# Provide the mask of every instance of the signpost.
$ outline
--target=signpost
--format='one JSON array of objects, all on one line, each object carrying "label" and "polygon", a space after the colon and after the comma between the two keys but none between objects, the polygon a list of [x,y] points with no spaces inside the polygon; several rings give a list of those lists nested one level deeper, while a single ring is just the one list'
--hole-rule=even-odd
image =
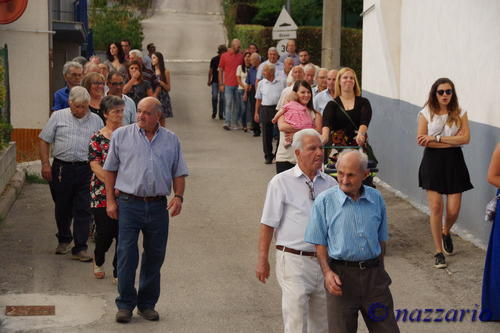
[{"label": "signpost", "polygon": [[272,40],[292,39],[296,39],[296,31],[298,28],[294,21],[284,7],[283,7],[277,20],[273,28],[272,33]]},{"label": "signpost", "polygon": [[297,26],[285,8],[284,6],[273,28],[272,33],[272,40],[279,40],[276,47],[280,56],[286,53],[286,46],[289,39],[296,39],[296,32],[298,28]]}]

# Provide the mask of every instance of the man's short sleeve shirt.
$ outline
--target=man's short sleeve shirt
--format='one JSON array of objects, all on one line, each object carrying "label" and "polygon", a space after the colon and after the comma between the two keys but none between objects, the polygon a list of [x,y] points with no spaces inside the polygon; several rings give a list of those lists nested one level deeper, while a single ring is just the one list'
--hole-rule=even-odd
[{"label": "man's short sleeve shirt", "polygon": [[231,51],[227,51],[221,55],[219,64],[219,68],[223,71],[223,84],[227,86],[238,86],[238,82],[236,76],[237,67],[243,63],[243,55],[240,53],[236,53],[236,54]]}]

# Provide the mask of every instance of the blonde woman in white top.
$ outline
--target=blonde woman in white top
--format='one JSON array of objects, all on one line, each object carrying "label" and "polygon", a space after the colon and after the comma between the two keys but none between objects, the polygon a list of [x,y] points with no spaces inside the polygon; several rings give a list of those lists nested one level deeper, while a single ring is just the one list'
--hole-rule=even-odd
[{"label": "blonde woman in white top", "polygon": [[[427,191],[430,214],[430,224],[436,253],[434,267],[439,268],[447,267],[443,252],[448,255],[453,254],[453,244],[451,239],[450,230],[456,221],[460,210],[462,193],[473,188],[462,151],[461,146],[470,142],[470,133],[467,114],[459,105],[455,87],[452,81],[446,78],[440,78],[432,86],[426,103],[423,110],[419,112],[418,120],[417,143],[425,148],[419,171],[419,186]],[[443,195],[446,195],[446,213],[445,224],[442,226],[442,221],[444,206]]]}]

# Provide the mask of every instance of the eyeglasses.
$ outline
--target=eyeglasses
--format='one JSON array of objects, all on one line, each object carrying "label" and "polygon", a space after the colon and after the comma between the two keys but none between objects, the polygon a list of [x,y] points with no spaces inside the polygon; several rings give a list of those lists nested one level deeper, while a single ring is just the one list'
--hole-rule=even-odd
[{"label": "eyeglasses", "polygon": [[313,202],[315,199],[314,185],[311,181],[307,181],[307,179],[305,182],[309,189],[309,192],[310,198]]},{"label": "eyeglasses", "polygon": [[104,82],[100,82],[94,81],[95,82],[90,82],[94,85],[100,85],[104,86],[106,84]]},{"label": "eyeglasses", "polygon": [[437,90],[437,94],[441,96],[443,96],[443,94],[450,95],[453,93],[452,89],[447,89],[445,90]]},{"label": "eyeglasses", "polygon": [[110,84],[113,86],[119,86],[124,85],[124,82],[122,81],[120,82],[111,82]]}]

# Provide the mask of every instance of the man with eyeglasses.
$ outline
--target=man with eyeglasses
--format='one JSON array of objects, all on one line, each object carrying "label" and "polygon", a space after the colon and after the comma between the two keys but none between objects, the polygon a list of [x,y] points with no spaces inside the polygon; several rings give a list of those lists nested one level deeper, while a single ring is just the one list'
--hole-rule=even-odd
[{"label": "man with eyeglasses", "polygon": [[123,99],[125,103],[125,106],[123,118],[123,125],[128,125],[136,122],[136,106],[134,101],[129,97],[123,93],[123,87],[125,83],[125,78],[124,74],[119,72],[113,71],[108,76],[107,80],[107,84],[109,88],[107,95],[117,96]]},{"label": "man with eyeglasses", "polygon": [[327,190],[318,196],[313,204],[311,218],[305,233],[305,241],[316,246],[317,257],[323,273],[327,295],[328,326],[330,332],[356,332],[358,325],[358,312],[362,313],[366,326],[370,332],[397,333],[399,329],[395,319],[393,299],[389,287],[391,280],[384,268],[385,245],[388,238],[386,207],[382,196],[379,191],[363,184],[363,180],[369,175],[367,155],[357,150],[345,150],[339,155],[336,166],[339,185]]},{"label": "man with eyeglasses", "polygon": [[68,108],[69,106],[68,99],[70,91],[73,87],[81,85],[81,82],[83,74],[83,66],[77,62],[73,61],[69,61],[64,64],[63,69],[63,75],[66,82],[66,86],[56,91],[54,94],[53,104],[52,111]]},{"label": "man with eyeglasses", "polygon": [[323,148],[319,133],[313,129],[305,129],[294,133],[292,146],[295,152],[297,163],[295,167],[274,176],[269,183],[263,210],[259,234],[258,260],[256,267],[256,276],[264,284],[270,275],[269,254],[270,245],[274,234],[276,241],[276,276],[282,290],[282,309],[285,332],[327,332],[326,296],[321,268],[316,257],[315,246],[304,241],[304,234],[309,221],[310,213],[314,200],[318,194],[337,184],[336,180],[321,171],[323,159]]}]

